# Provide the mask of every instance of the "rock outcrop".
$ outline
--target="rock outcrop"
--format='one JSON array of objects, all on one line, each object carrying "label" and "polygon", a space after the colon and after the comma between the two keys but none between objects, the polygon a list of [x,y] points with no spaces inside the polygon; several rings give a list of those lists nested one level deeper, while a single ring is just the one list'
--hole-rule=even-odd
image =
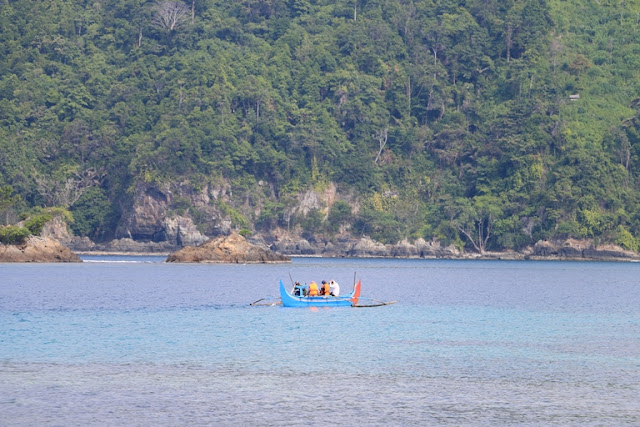
[{"label": "rock outcrop", "polygon": [[272,251],[268,248],[248,242],[244,237],[234,233],[229,236],[224,236],[212,239],[197,247],[189,246],[184,248],[169,255],[166,262],[194,263],[266,263],[289,262],[290,258]]},{"label": "rock outcrop", "polygon": [[131,211],[125,215],[116,231],[116,239],[130,238],[136,241],[145,242],[165,243],[174,247],[180,247],[184,245],[199,245],[206,241],[207,237],[198,230],[193,222],[192,218],[187,215],[178,215],[170,213],[181,200],[186,203],[204,211],[211,217],[215,216],[213,212],[209,212],[209,193],[218,194],[214,191],[210,191],[208,187],[198,194],[191,189],[181,188],[174,189],[169,185],[154,186],[142,183],[136,186],[133,198],[134,202]]},{"label": "rock outcrop", "polygon": [[69,248],[73,251],[79,252],[94,251],[96,244],[87,237],[81,237],[75,236],[69,231],[67,223],[61,216],[55,216],[53,219],[45,224],[40,235],[43,237],[59,241],[63,245]]},{"label": "rock outcrop", "polygon": [[394,245],[380,243],[368,237],[356,238],[349,235],[343,235],[332,241],[315,240],[311,241],[285,233],[275,240],[260,235],[258,240],[269,241],[269,246],[280,253],[297,256],[347,257],[384,257],[407,258],[459,258],[465,255],[453,245],[443,246],[437,241],[427,242],[423,239],[418,239],[414,242],[404,240]]},{"label": "rock outcrop", "polygon": [[96,244],[93,249],[93,251],[113,253],[145,254],[146,253],[166,254],[179,248],[178,247],[167,242],[146,242],[138,241],[128,238],[119,239],[113,240],[103,244]]},{"label": "rock outcrop", "polygon": [[588,241],[582,241],[573,239],[569,239],[565,241],[539,241],[535,244],[532,253],[527,257],[530,259],[551,259],[584,260],[635,260],[640,259],[639,253],[632,252],[615,245],[595,245]]},{"label": "rock outcrop", "polygon": [[354,257],[384,257],[389,253],[389,249],[383,244],[379,242],[373,240],[368,237],[363,237],[349,250],[348,255]]},{"label": "rock outcrop", "polygon": [[287,235],[278,239],[270,245],[271,249],[280,253],[284,253],[292,255],[303,256],[308,256],[319,255],[319,248],[314,248],[308,240],[301,238],[295,238],[289,235]]},{"label": "rock outcrop", "polygon": [[199,231],[190,217],[178,216],[165,218],[162,225],[168,242],[180,246],[197,246],[202,244],[209,239]]},{"label": "rock outcrop", "polygon": [[0,244],[0,262],[40,262],[44,263],[53,262],[82,262],[82,260],[68,248],[60,243],[59,241],[48,237],[41,237],[31,236],[24,244],[16,245],[8,245]]}]

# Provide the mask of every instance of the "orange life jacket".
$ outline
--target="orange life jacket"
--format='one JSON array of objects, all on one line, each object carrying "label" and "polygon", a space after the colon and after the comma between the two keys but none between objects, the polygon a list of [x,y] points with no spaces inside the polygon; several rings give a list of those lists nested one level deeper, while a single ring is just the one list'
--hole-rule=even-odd
[{"label": "orange life jacket", "polygon": [[329,296],[330,294],[330,287],[328,283],[326,283],[322,285],[320,292],[321,295],[325,296]]},{"label": "orange life jacket", "polygon": [[309,296],[318,296],[318,287],[316,283],[315,282],[311,282],[309,286],[308,295]]}]

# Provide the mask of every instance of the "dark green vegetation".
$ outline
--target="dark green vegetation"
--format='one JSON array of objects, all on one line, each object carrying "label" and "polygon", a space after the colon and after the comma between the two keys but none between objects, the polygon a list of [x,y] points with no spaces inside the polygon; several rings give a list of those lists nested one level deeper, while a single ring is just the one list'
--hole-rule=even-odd
[{"label": "dark green vegetation", "polygon": [[[51,208],[34,208],[32,215],[24,215],[22,219],[22,226],[12,225],[0,227],[0,243],[9,244],[22,244],[31,236],[37,236],[41,234],[45,225],[55,217],[60,217],[64,221],[71,224],[73,223],[73,216],[65,209],[57,207]],[[10,190],[10,187],[5,187],[4,190]],[[2,189],[0,189],[0,197],[2,194]]]},{"label": "dark green vegetation", "polygon": [[[640,233],[640,101],[640,6],[637,2],[568,0],[187,0],[183,14],[174,21],[161,20],[170,3],[135,0],[0,0],[0,187],[13,186],[0,197],[0,209],[26,210],[38,206],[60,206],[73,212],[75,233],[98,239],[112,238],[120,217],[132,207],[132,191],[138,183],[187,182],[196,190],[206,183],[229,183],[233,197],[219,206],[238,229],[267,231],[279,227],[303,226],[306,233],[333,234],[346,227],[384,242],[421,237],[453,242],[472,250],[521,248],[543,238],[588,238],[637,250]],[[304,217],[287,215],[301,191],[324,188],[336,182],[341,201],[325,212],[312,211]],[[192,209],[189,214],[206,230],[206,217]],[[180,213],[191,208],[186,200],[173,208]]]}]

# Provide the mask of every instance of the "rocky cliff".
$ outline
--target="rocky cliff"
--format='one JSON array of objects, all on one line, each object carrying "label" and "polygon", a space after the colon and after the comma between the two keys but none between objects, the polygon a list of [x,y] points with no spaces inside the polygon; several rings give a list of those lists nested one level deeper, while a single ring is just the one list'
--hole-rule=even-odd
[{"label": "rocky cliff", "polygon": [[154,186],[141,183],[136,186],[132,208],[122,220],[116,232],[116,239],[129,239],[139,242],[145,242],[164,243],[166,247],[180,247],[184,245],[198,245],[203,243],[209,238],[199,231],[184,205],[197,210],[204,216],[209,218],[213,223],[224,222],[217,219],[215,210],[210,203],[213,197],[221,193],[215,190],[210,190],[208,186],[200,191],[193,190],[190,185],[158,185]]},{"label": "rocky cliff", "polygon": [[243,237],[234,233],[229,236],[212,239],[197,247],[188,246],[169,255],[166,262],[197,263],[264,263],[287,262],[291,260],[288,257],[278,254],[263,246],[250,243]]},{"label": "rocky cliff", "polygon": [[0,244],[0,262],[83,262],[72,251],[57,240],[49,237],[41,237],[31,236],[24,244],[16,245],[8,245]]},{"label": "rocky cliff", "polygon": [[[87,239],[64,235],[54,235],[76,251],[93,251],[143,253],[170,253],[184,246],[199,246],[212,237],[224,236],[241,227],[253,228],[267,203],[274,198],[274,191],[261,181],[255,184],[263,190],[251,193],[255,198],[240,206],[232,204],[232,189],[228,183],[206,184],[200,187],[186,181],[181,183],[155,184],[139,183],[135,189],[132,207],[121,221],[114,241],[95,244]],[[499,259],[577,259],[634,260],[640,258],[638,254],[613,245],[601,246],[585,241],[539,242],[519,252],[484,253],[464,252],[453,245],[445,245],[438,241],[427,241],[420,239],[413,241],[404,240],[395,244],[383,244],[365,236],[360,237],[350,234],[348,226],[341,227],[339,234],[331,236],[312,235],[302,230],[300,219],[312,211],[318,211],[326,216],[337,197],[337,188],[333,183],[320,191],[309,190],[298,195],[296,200],[279,213],[281,226],[284,219],[292,220],[291,229],[287,224],[286,231],[277,227],[267,232],[258,232],[250,241],[282,254],[297,256],[354,257],[446,258]],[[357,195],[343,195],[342,200],[347,200],[355,215],[359,208]],[[273,226],[279,222],[272,219]]]}]

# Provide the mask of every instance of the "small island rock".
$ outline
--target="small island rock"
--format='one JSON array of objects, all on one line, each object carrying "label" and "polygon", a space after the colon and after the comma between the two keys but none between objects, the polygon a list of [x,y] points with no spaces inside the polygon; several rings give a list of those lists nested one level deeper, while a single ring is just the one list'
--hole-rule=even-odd
[{"label": "small island rock", "polygon": [[209,240],[198,247],[188,246],[169,255],[165,262],[198,263],[266,263],[289,262],[290,258],[272,251],[266,247],[255,245],[249,242],[239,234],[234,233],[228,236],[224,236]]},{"label": "small island rock", "polygon": [[68,248],[55,239],[46,237],[31,236],[25,243],[16,245],[6,244],[0,244],[0,262],[40,262],[44,263],[53,262],[83,262],[80,258]]}]

